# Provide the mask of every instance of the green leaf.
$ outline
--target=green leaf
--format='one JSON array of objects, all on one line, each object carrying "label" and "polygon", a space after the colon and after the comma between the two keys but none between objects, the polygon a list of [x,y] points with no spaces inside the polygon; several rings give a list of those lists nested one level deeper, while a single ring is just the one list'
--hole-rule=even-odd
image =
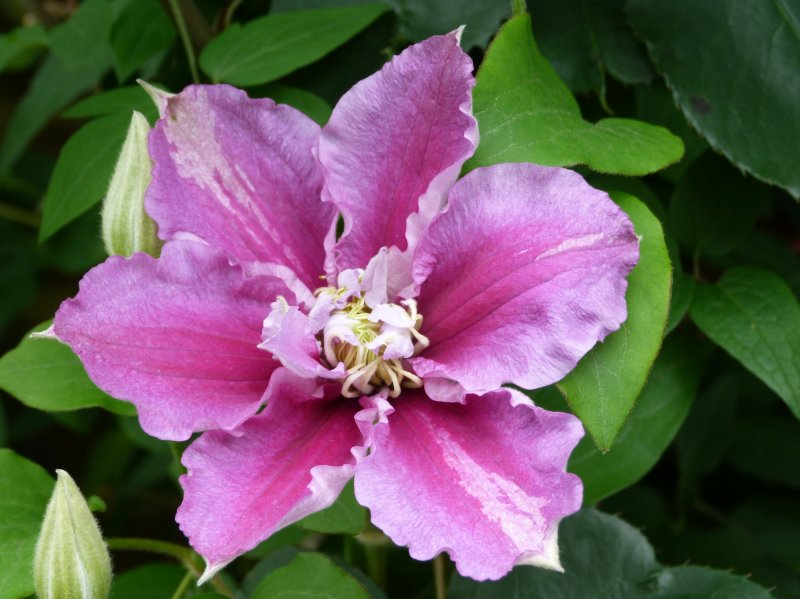
[{"label": "green leaf", "polygon": [[669,317],[666,328],[665,334],[669,334],[680,324],[687,313],[694,297],[695,281],[692,277],[683,273],[677,273],[673,278],[673,283]]},{"label": "green leaf", "polygon": [[200,67],[216,82],[222,81],[241,86],[262,84],[279,78],[322,57],[354,36],[388,10],[388,6],[380,4],[367,4],[346,7],[301,11],[269,15],[252,21],[243,26],[235,24],[209,43],[200,56]]},{"label": "green leaf", "polygon": [[133,110],[143,113],[147,117],[149,122],[153,123],[158,117],[158,111],[154,103],[141,86],[136,85],[123,87],[113,89],[86,97],[65,111],[62,116],[66,118],[89,118],[113,115],[119,115],[129,119]]},{"label": "green leaf", "polygon": [[354,487],[351,480],[344,488],[336,502],[326,509],[309,516],[299,522],[300,526],[312,531],[331,534],[331,533],[356,534],[362,531],[367,520],[367,510],[357,503],[354,492]]},{"label": "green leaf", "polygon": [[40,24],[28,26],[21,26],[5,34],[0,36],[0,72],[13,69],[26,64],[48,45],[47,33]]},{"label": "green leaf", "polygon": [[511,16],[511,1],[440,0],[403,0],[400,9],[400,35],[416,42],[431,36],[445,34],[465,25],[462,36],[461,45],[466,51],[476,46],[485,48],[492,36],[497,30],[502,22]]},{"label": "green leaf", "polygon": [[520,15],[508,20],[490,46],[478,74],[473,96],[475,115],[478,121],[481,137],[476,153],[467,165],[467,169],[504,162],[529,162],[553,166],[584,164],[599,172],[632,175],[642,175],[657,171],[680,159],[683,153],[683,143],[666,129],[630,119],[608,118],[593,124],[583,120],[576,100],[552,68],[541,55],[533,38],[529,15]]},{"label": "green leaf", "polygon": [[800,198],[800,144],[800,111],[796,109],[800,88],[800,11],[795,4],[782,0],[754,3],[747,0],[721,0],[717,2],[676,3],[671,0],[627,0],[629,20],[639,36],[646,42],[655,65],[664,76],[687,120],[717,149],[737,165],[762,180],[785,187],[795,198]]},{"label": "green leaf", "polygon": [[655,75],[644,47],[634,36],[627,24],[623,12],[624,0],[567,0],[556,3],[540,0],[529,0],[528,4],[532,15],[533,30],[542,52],[572,91],[576,93],[601,92],[605,89],[605,72],[626,84],[649,83]]},{"label": "green leaf", "polygon": [[693,162],[677,185],[671,200],[669,210],[670,230],[680,242],[697,252],[716,254],[724,254],[736,247],[753,227],[768,198],[769,189],[752,178],[744,176],[726,161],[712,152],[706,152]]},{"label": "green leaf", "polygon": [[327,557],[317,553],[301,553],[288,565],[273,571],[262,580],[249,599],[271,599],[277,597],[285,598],[322,597],[329,599],[368,599],[369,595],[362,584],[343,570],[332,563]]},{"label": "green leaf", "polygon": [[0,540],[0,599],[16,599],[34,593],[32,566],[35,546],[45,510],[54,486],[54,481],[40,466],[16,454],[8,449],[0,449]]},{"label": "green leaf", "polygon": [[130,121],[130,115],[104,117],[86,124],[68,140],[62,149],[44,199],[39,237],[40,242],[45,240],[62,227],[75,219],[97,203],[104,197]]},{"label": "green leaf", "polygon": [[111,45],[115,71],[119,82],[124,81],[149,59],[170,46],[177,35],[171,20],[157,0],[138,0],[129,4],[122,12],[111,29]]},{"label": "green leaf", "polygon": [[791,290],[781,278],[771,272],[751,267],[739,267],[727,271],[716,285],[698,285],[690,312],[691,318],[702,331],[780,396],[798,418],[800,418],[800,305]]},{"label": "green leaf", "polygon": [[289,105],[301,111],[320,125],[327,123],[332,111],[331,107],[322,99],[316,95],[305,90],[278,83],[272,83],[250,90],[250,97],[265,97],[273,99],[276,103]]},{"label": "green leaf", "polygon": [[800,424],[795,420],[773,415],[764,415],[748,414],[736,422],[733,442],[729,462],[739,470],[761,480],[800,490]]},{"label": "green leaf", "polygon": [[584,504],[591,505],[637,482],[655,465],[669,445],[685,420],[696,394],[711,348],[687,336],[675,334],[667,339],[639,399],[621,430],[613,447],[606,454],[599,451],[589,438],[584,438],[572,454],[568,469],[582,478],[584,485]]},{"label": "green leaf", "polygon": [[626,194],[615,193],[611,196],[632,219],[637,234],[641,237],[639,262],[630,274],[627,294],[628,318],[618,331],[610,335],[585,356],[574,370],[558,384],[575,414],[579,417],[599,448],[604,451],[610,449],[622,425],[645,384],[648,374],[660,348],[669,309],[671,278],[671,267],[660,223],[640,201]]},{"label": "green leaf", "polygon": [[[664,568],[657,562],[652,548],[642,533],[619,518],[590,509],[585,509],[561,523],[559,538],[564,573],[537,568],[519,567],[499,581],[482,583],[458,576],[454,578],[448,593],[449,599],[565,599],[588,598],[617,599],[706,599],[713,596],[728,599],[767,599],[771,596],[765,589],[745,579],[727,572],[697,567]],[[726,591],[716,595],[716,588]]]},{"label": "green leaf", "polygon": [[79,95],[97,83],[103,74],[112,64],[107,42],[111,21],[110,9],[106,0],[88,0],[83,2],[68,21],[54,28],[50,35],[52,54],[44,61],[34,77],[28,91],[18,105],[9,122],[0,147],[0,173],[8,172],[27,146],[51,118]]},{"label": "green leaf", "polygon": [[[55,340],[31,338],[27,335],[17,347],[0,358],[0,387],[23,403],[31,407],[46,411],[66,411],[92,407],[101,407],[115,413],[126,415],[136,414],[132,405],[112,398],[97,388],[88,378],[79,360],[68,347]],[[46,322],[36,327],[33,331],[40,331],[46,329],[50,322]]]},{"label": "green leaf", "polygon": [[181,565],[169,563],[151,563],[133,569],[116,576],[113,582],[111,595],[112,599],[170,599],[187,572]]}]

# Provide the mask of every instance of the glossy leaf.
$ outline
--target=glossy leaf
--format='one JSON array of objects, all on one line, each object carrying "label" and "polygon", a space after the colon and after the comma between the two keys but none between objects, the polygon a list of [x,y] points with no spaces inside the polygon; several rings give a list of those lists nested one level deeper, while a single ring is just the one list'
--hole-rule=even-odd
[{"label": "glossy leaf", "polygon": [[478,120],[481,137],[479,147],[466,167],[471,168],[504,162],[532,162],[543,165],[560,166],[584,164],[599,172],[632,175],[642,175],[657,171],[680,159],[683,153],[683,142],[666,129],[631,119],[607,118],[593,124],[583,120],[576,100],[547,61],[541,55],[533,38],[529,15],[520,15],[509,20],[498,33],[488,50],[477,76],[477,84],[473,94],[475,115]]},{"label": "glossy leaf", "polygon": [[111,45],[115,70],[119,81],[124,81],[149,59],[170,46],[177,35],[171,20],[157,0],[137,0],[124,8],[111,29]]},{"label": "glossy leaf", "polygon": [[[584,438],[572,454],[568,468],[580,476],[584,484],[584,504],[591,505],[637,482],[653,468],[676,435],[688,413],[697,391],[711,348],[685,335],[673,335],[666,340],[660,355],[654,364],[646,385],[620,432],[614,445],[607,453],[600,452],[589,438]],[[559,408],[551,403],[547,407]]]},{"label": "glossy leaf", "polygon": [[660,223],[640,201],[626,194],[615,193],[611,196],[632,219],[637,234],[641,237],[639,262],[629,276],[627,293],[628,315],[620,330],[610,335],[585,356],[574,370],[558,384],[575,414],[579,417],[599,448],[604,451],[609,450],[641,391],[660,347],[669,309],[671,278],[671,267]]},{"label": "glossy leaf", "polygon": [[664,76],[686,118],[713,146],[738,166],[765,181],[785,187],[795,198],[800,198],[800,171],[795,167],[800,161],[800,113],[797,109],[797,99],[800,95],[800,12],[797,4],[784,0],[754,3],[747,0],[721,0],[717,2],[694,2],[676,3],[671,0],[627,0],[628,17],[636,32],[647,44],[656,67]]},{"label": "glossy leaf", "polygon": [[[88,378],[79,360],[68,347],[55,340],[30,338],[26,336],[15,349],[3,355],[0,359],[0,387],[26,405],[41,410],[58,412],[93,407],[101,407],[115,413],[126,415],[136,414],[133,405],[112,398],[97,388]],[[44,330],[50,323],[44,323],[33,330]]]},{"label": "glossy leaf", "polygon": [[43,241],[96,204],[104,197],[130,121],[130,115],[102,117],[85,125],[69,139],[62,149],[52,177],[45,195],[39,239]]},{"label": "glossy leaf", "polygon": [[230,83],[241,86],[255,85],[269,82],[317,60],[355,35],[389,9],[380,3],[343,7],[291,12],[269,15],[252,21],[243,26],[235,24],[209,43],[200,56],[200,65],[213,81]]},{"label": "glossy leaf", "polygon": [[344,488],[336,502],[328,508],[311,515],[300,521],[299,525],[308,530],[329,534],[333,533],[356,534],[362,531],[367,521],[367,510],[356,502],[353,484],[351,480]]},{"label": "glossy leaf", "polygon": [[593,91],[603,93],[606,73],[626,84],[648,83],[656,76],[643,45],[635,38],[624,18],[624,0],[566,0],[556,3],[545,0],[529,0],[528,4],[532,17],[533,30],[542,52],[571,90],[576,93]]},{"label": "glossy leaf", "polygon": [[781,278],[771,272],[751,267],[739,267],[726,272],[717,284],[698,286],[690,312],[691,318],[702,331],[780,396],[796,416],[800,419],[800,305],[791,290]]},{"label": "glossy leaf", "polygon": [[364,586],[357,580],[335,565],[326,557],[317,553],[301,553],[288,565],[273,571],[262,580],[251,595],[249,599],[268,599],[276,597],[324,597],[328,599],[368,599],[369,595]]},{"label": "glossy leaf", "polygon": [[0,599],[16,599],[34,593],[32,566],[35,546],[45,510],[55,482],[40,466],[16,454],[8,449],[0,449],[0,540]]}]

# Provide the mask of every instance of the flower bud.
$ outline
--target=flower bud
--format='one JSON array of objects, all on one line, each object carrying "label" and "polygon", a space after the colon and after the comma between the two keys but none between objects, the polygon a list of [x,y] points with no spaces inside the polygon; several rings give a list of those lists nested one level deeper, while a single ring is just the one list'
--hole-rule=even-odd
[{"label": "flower bud", "polygon": [[83,496],[71,477],[64,470],[57,470],[58,479],[47,507],[36,547],[34,561],[34,582],[37,595],[41,599],[106,599],[110,591],[112,575],[109,554],[97,524]]},{"label": "flower bud", "polygon": [[102,217],[102,237],[109,255],[117,254],[127,256],[137,252],[146,252],[155,256],[159,254],[162,243],[157,236],[156,224],[144,211],[144,200],[145,192],[151,180],[151,163],[147,146],[147,139],[150,128],[146,118],[135,110],[103,204]]}]

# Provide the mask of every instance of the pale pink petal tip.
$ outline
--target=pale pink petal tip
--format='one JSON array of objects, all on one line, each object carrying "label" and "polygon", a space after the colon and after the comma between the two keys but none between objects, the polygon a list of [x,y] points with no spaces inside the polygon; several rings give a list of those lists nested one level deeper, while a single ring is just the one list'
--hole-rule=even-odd
[{"label": "pale pink petal tip", "polygon": [[422,393],[410,393],[397,402],[396,411],[387,418],[373,420],[372,451],[356,467],[355,486],[357,500],[371,510],[372,519],[396,544],[408,546],[411,557],[425,561],[447,551],[461,574],[478,580],[502,578],[515,564],[530,564],[559,570],[557,531],[559,520],[581,508],[582,486],[577,476],[565,472],[568,456],[583,434],[581,423],[573,415],[543,410],[518,397],[515,391],[503,389],[480,397],[468,396],[465,405],[429,401]]}]

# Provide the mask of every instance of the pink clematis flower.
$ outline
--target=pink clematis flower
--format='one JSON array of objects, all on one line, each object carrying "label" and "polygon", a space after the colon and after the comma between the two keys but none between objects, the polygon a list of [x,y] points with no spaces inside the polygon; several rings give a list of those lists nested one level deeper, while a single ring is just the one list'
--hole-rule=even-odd
[{"label": "pink clematis flower", "polygon": [[[606,196],[569,170],[525,164],[504,164],[474,170],[456,182],[461,166],[474,152],[479,134],[471,111],[472,65],[454,33],[415,44],[344,95],[323,129],[299,112],[227,86],[192,86],[162,102],[162,117],[148,140],[154,168],[145,203],[165,243],[161,256],[112,257],[85,275],[76,298],[65,301],[55,317],[54,334],[74,349],[97,386],[136,405],[143,429],[158,438],[180,440],[205,430],[185,451],[184,499],[176,518],[194,548],[207,559],[207,577],[278,530],[332,504],[347,481],[354,477],[357,500],[371,510],[372,522],[419,560],[448,551],[463,576],[497,580],[518,563],[559,569],[557,523],[581,507],[581,480],[565,472],[566,460],[584,431],[574,415],[544,411],[506,383],[534,389],[560,380],[592,346],[624,322],[626,277],[638,258],[638,242],[629,219]],[[344,218],[344,233],[336,239],[338,214]]]}]

